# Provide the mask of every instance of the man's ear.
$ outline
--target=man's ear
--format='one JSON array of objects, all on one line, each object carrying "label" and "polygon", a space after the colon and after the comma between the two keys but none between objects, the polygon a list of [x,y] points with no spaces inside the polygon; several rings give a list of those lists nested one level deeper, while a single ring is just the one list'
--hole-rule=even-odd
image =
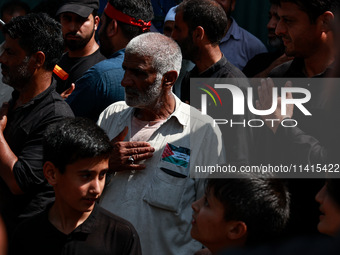
[{"label": "man's ear", "polygon": [[48,182],[51,186],[55,186],[57,183],[57,173],[58,169],[57,168],[52,162],[48,161],[46,161],[43,167],[43,171],[44,175]]},{"label": "man's ear", "polygon": [[162,86],[165,86],[172,87],[176,80],[177,80],[178,76],[178,75],[177,71],[173,70],[172,70],[170,71],[169,71],[163,75],[162,82]]},{"label": "man's ear", "polygon": [[117,34],[118,32],[118,25],[116,20],[114,19],[112,20],[111,20],[107,27],[106,32],[108,37],[111,37]]},{"label": "man's ear", "polygon": [[328,11],[326,11],[318,17],[316,23],[319,25],[322,32],[326,32],[326,33],[332,30],[332,25],[334,21],[334,14],[332,12]]},{"label": "man's ear", "polygon": [[203,27],[199,26],[197,26],[193,32],[193,34],[192,32],[193,40],[196,44],[197,42],[198,41],[202,41],[205,35],[205,32]]},{"label": "man's ear", "polygon": [[247,234],[247,225],[242,221],[231,221],[228,227],[227,234],[229,239],[232,240],[240,240],[245,238]]},{"label": "man's ear", "polygon": [[94,19],[94,26],[95,32],[98,28],[98,26],[100,21],[100,17],[99,16],[95,16]]},{"label": "man's ear", "polygon": [[31,58],[34,62],[34,67],[38,69],[39,68],[40,68],[44,65],[46,57],[44,52],[40,51],[39,51],[35,53],[31,56]]}]

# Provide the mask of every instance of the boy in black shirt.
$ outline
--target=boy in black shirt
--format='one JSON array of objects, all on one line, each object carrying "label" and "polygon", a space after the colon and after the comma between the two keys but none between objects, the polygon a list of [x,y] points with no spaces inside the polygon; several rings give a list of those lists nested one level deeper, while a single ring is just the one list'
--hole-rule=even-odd
[{"label": "boy in black shirt", "polygon": [[109,140],[105,133],[94,123],[85,119],[78,118],[74,119],[67,119],[56,124],[49,126],[44,137],[44,174],[49,183],[55,190],[55,202],[48,207],[44,212],[22,223],[18,228],[11,242],[10,253],[15,254],[120,254],[141,254],[139,238],[133,226],[128,222],[110,213],[98,206],[96,202],[104,189],[106,173],[108,169],[109,155],[112,148]]}]

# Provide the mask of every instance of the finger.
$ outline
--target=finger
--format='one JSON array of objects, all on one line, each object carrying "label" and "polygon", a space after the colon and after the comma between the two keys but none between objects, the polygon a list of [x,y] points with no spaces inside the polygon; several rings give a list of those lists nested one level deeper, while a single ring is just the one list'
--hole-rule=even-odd
[{"label": "finger", "polygon": [[123,168],[119,168],[121,169],[117,171],[128,170],[142,170],[146,168],[146,165],[144,164],[128,164],[123,166],[121,167]]},{"label": "finger", "polygon": [[259,100],[257,100],[255,101],[256,107],[256,109],[261,110],[262,110],[261,104],[260,104]]},{"label": "finger", "polygon": [[153,155],[153,153],[151,152],[146,152],[148,153],[135,154],[130,157],[133,157],[134,161],[137,162],[151,158]]},{"label": "finger", "polygon": [[[291,92],[287,92],[286,94],[286,98],[288,99],[292,99],[293,97]],[[292,87],[292,82],[291,81],[287,81],[285,84],[285,87]]]},{"label": "finger", "polygon": [[126,155],[133,155],[147,153],[152,153],[156,150],[152,147],[138,147],[140,148],[127,149],[126,151]]},{"label": "finger", "polygon": [[261,84],[262,85],[258,86],[258,94],[259,100],[261,104],[261,106],[264,101],[263,89],[263,85],[264,79],[261,79]]},{"label": "finger", "polygon": [[[130,149],[135,149],[148,148],[148,151],[152,151],[150,149],[151,147],[153,150],[153,146],[152,148],[151,145],[147,142],[127,142],[124,144],[125,148]],[[138,153],[138,152],[139,151],[135,152]]]},{"label": "finger", "polygon": [[71,95],[75,88],[75,84],[73,82],[70,87],[71,88],[66,89],[65,91],[60,94],[63,99],[66,99]]},{"label": "finger", "polygon": [[128,126],[124,126],[126,127],[114,138],[113,138],[111,142],[114,143],[121,141],[125,141],[124,140],[128,133]]},{"label": "finger", "polygon": [[267,78],[267,98],[271,101],[273,97],[273,89],[275,85],[274,84],[273,80],[271,78]]}]

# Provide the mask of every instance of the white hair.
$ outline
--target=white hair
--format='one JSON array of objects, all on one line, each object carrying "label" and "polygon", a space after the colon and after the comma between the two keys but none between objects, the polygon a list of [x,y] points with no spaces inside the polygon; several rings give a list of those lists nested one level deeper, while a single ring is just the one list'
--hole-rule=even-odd
[{"label": "white hair", "polygon": [[176,42],[172,39],[159,33],[148,32],[140,35],[134,38],[130,41],[126,47],[125,54],[131,54],[140,56],[145,57],[152,57],[152,64],[159,74],[163,76],[166,73],[172,70],[174,70],[179,74],[181,67],[182,60],[182,56],[180,48]]}]

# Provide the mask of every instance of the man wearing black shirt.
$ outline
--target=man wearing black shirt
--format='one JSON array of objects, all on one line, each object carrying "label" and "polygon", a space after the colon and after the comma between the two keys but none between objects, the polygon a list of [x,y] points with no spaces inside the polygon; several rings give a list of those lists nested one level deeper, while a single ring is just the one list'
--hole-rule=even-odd
[{"label": "man wearing black shirt", "polygon": [[[261,163],[269,162],[273,165],[300,165],[307,168],[318,163],[323,166],[327,163],[337,163],[329,161],[327,143],[334,138],[330,136],[336,133],[332,128],[339,120],[338,115],[330,116],[329,111],[329,103],[332,96],[324,79],[317,79],[327,77],[331,72],[335,55],[334,48],[332,25],[336,8],[340,5],[340,1],[329,0],[325,1],[317,0],[277,0],[279,5],[278,12],[280,19],[275,33],[283,39],[286,56],[293,56],[294,60],[285,63],[275,68],[269,74],[270,78],[285,77],[288,81],[292,78],[306,78],[302,80],[294,79],[291,86],[307,89],[311,95],[311,99],[303,105],[312,114],[307,116],[293,105],[287,105],[287,113],[284,117],[279,106],[271,115],[262,117],[269,119],[277,119],[276,125],[270,126],[267,133],[261,139],[258,150]],[[316,227],[319,215],[318,206],[314,200],[314,196],[322,186],[325,181],[318,179],[296,179],[292,178],[288,182],[291,193],[291,218],[287,229],[288,235],[317,234]],[[263,80],[259,92],[259,109],[269,109],[267,103],[272,101],[267,98],[273,86],[272,82]],[[290,125],[291,121],[284,119],[294,119],[299,125],[292,127],[283,127],[280,123],[287,120],[286,125]],[[288,94],[287,96],[298,98],[298,93]],[[279,83],[274,85],[279,87]]]},{"label": "man wearing black shirt", "polygon": [[[172,38],[178,43],[182,50],[183,58],[191,60],[196,66],[184,76],[182,83],[181,90],[181,99],[183,102],[190,103],[190,78],[210,78],[214,79],[221,78],[230,78],[238,88],[240,88],[245,96],[249,85],[244,74],[240,70],[230,63],[222,53],[219,47],[219,43],[225,34],[227,25],[227,17],[223,9],[217,2],[209,0],[202,1],[196,0],[193,0],[182,3],[177,7],[174,28],[172,34]],[[228,163],[241,163],[246,164],[252,161],[252,146],[253,134],[251,128],[240,125],[231,126],[225,125],[220,125],[226,150]],[[231,93],[226,92],[221,100],[227,104],[223,109],[225,112],[224,118],[230,120],[231,118],[235,122],[242,123],[243,119],[247,120],[251,118],[252,114],[247,110],[244,116],[240,116],[233,115],[233,101]]]},{"label": "man wearing black shirt", "polygon": [[0,111],[0,209],[5,222],[10,232],[23,219],[31,216],[43,210],[47,203],[53,200],[53,192],[45,180],[42,171],[42,134],[49,124],[60,121],[66,116],[73,116],[71,109],[55,91],[55,83],[52,78],[52,71],[63,50],[63,41],[60,24],[44,14],[31,14],[15,18],[3,27],[6,40],[4,44],[4,51],[0,58],[3,77],[2,81],[15,89],[9,105],[4,105]]},{"label": "man wearing black shirt", "polygon": [[105,59],[105,57],[100,53],[99,46],[95,39],[95,32],[98,27],[100,19],[97,13],[99,6],[99,0],[64,0],[61,6],[56,13],[62,26],[63,35],[67,52],[63,54],[61,59],[58,64],[61,69],[66,72],[68,76],[64,76],[60,72],[55,72],[54,75],[57,81],[57,92],[60,93],[71,87],[71,84],[76,82],[88,69],[97,63]]}]

